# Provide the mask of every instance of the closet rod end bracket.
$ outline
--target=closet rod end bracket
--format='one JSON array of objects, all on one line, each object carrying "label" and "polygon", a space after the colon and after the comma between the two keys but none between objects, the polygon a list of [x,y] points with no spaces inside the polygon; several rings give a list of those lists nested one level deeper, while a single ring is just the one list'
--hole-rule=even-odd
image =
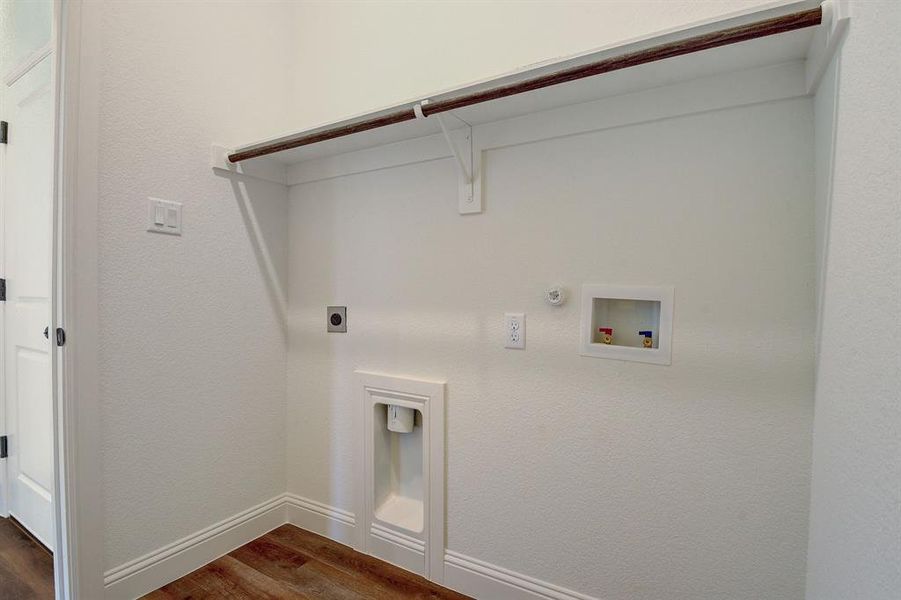
[{"label": "closet rod end bracket", "polygon": [[822,20],[821,25],[815,32],[808,49],[805,67],[805,82],[808,95],[816,93],[818,86],[830,64],[835,58],[841,41],[847,32],[851,18],[851,7],[848,0],[825,0],[822,5]]}]

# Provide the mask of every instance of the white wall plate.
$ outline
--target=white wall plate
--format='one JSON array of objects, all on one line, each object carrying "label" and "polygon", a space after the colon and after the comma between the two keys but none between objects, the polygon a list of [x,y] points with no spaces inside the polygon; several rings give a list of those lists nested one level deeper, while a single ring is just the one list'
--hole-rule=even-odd
[{"label": "white wall plate", "polygon": [[150,197],[148,200],[148,216],[147,231],[181,236],[182,232],[182,203],[164,200]]}]

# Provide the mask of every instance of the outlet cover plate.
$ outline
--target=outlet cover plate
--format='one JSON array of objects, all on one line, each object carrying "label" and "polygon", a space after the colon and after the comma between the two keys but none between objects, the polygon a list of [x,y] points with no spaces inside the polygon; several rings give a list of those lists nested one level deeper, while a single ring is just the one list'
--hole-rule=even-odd
[{"label": "outlet cover plate", "polygon": [[525,313],[505,313],[504,327],[505,343],[505,348],[514,349],[525,349]]},{"label": "outlet cover plate", "polygon": [[343,333],[347,331],[347,323],[346,306],[327,306],[327,331]]}]

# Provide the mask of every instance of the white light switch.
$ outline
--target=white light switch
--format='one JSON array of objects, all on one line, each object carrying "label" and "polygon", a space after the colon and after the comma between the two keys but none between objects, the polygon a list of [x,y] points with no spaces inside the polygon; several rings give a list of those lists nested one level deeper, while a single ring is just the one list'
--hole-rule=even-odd
[{"label": "white light switch", "polygon": [[182,204],[177,202],[168,201],[155,198],[148,198],[148,226],[147,231],[175,235],[181,235],[182,231]]}]

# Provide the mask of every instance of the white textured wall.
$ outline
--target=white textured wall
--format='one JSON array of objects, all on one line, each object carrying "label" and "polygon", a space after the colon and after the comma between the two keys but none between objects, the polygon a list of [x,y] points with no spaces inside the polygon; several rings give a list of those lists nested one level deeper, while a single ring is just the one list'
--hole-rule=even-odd
[{"label": "white textured wall", "polygon": [[[264,501],[285,490],[285,342],[230,181],[214,175],[209,166],[210,142],[234,143],[281,129],[288,105],[286,50],[278,45],[290,36],[289,5],[277,3],[129,2],[86,3],[84,39],[99,43],[100,52],[85,54],[83,68],[100,74],[98,117],[100,392],[102,427],[102,495],[105,502],[105,568],[114,567]],[[283,187],[257,182],[251,192],[271,240],[284,266],[286,195]],[[145,232],[148,195],[184,202],[183,237],[173,237]]]},{"label": "white textured wall", "polygon": [[[101,72],[99,206],[101,379],[105,568],[114,567],[272,496],[285,488],[285,444],[289,490],[351,509],[349,464],[352,450],[346,389],[352,368],[362,367],[449,379],[449,546],[455,550],[607,598],[798,598],[802,588],[809,443],[813,272],[811,112],[809,101],[787,102],[491,152],[491,208],[486,214],[464,220],[455,214],[454,176],[449,160],[293,189],[291,294],[294,312],[288,383],[289,439],[284,436],[284,341],[230,181],[212,176],[208,167],[209,142],[238,143],[407,99],[544,60],[767,2],[738,0],[717,2],[356,3],[88,2],[85,29],[103,51],[85,57],[85,68]],[[876,551],[897,549],[897,445],[897,406],[890,378],[897,377],[897,355],[879,354],[849,378],[819,383],[839,388],[820,403],[818,455],[808,596],[841,598],[866,585],[835,545],[851,539],[847,555],[868,561],[866,539],[877,539]],[[892,188],[873,176],[880,163],[853,157],[894,138],[865,119],[870,111],[891,106],[886,89],[865,73],[869,52],[884,52],[890,37],[852,33],[855,84],[843,92],[848,107],[841,214],[853,228],[840,234],[827,299],[829,364],[845,363],[843,340],[853,322],[852,286],[869,286],[879,273],[848,275],[861,259],[892,256],[868,220],[890,227]],[[676,345],[671,369],[576,357],[577,302],[554,313],[536,294],[551,281],[659,281],[677,284]],[[284,193],[258,182],[250,191],[282,273],[287,271]],[[144,233],[145,199],[149,194],[185,202],[185,237],[169,238]],[[507,309],[529,313],[529,349],[523,354],[500,349],[500,316]],[[671,178],[643,172],[648,163],[623,163],[622,144],[660,151],[694,139],[696,153],[669,153],[650,162]],[[323,306],[331,302],[350,304],[351,333],[340,338],[322,333]],[[871,585],[890,590],[892,553],[884,552],[870,561]],[[640,247],[644,236],[669,241],[666,254],[620,252]],[[850,187],[862,181],[876,203],[862,216]],[[640,220],[623,199],[663,211],[660,221]],[[866,307],[875,311],[898,299],[885,283]],[[864,10],[871,31],[890,22],[885,7]],[[713,129],[751,138],[745,145],[712,133]],[[863,507],[873,515],[859,530],[854,516]],[[673,207],[704,206],[699,220]],[[879,479],[883,494],[859,491]],[[720,218],[737,225],[729,230],[713,226]],[[509,264],[529,266],[517,279]],[[857,399],[848,386],[873,392]],[[884,310],[876,321],[894,326]]]},{"label": "white textured wall", "polygon": [[901,40],[901,4],[894,2],[855,2],[852,26],[841,57],[839,72],[840,91],[831,226],[829,238],[822,334],[817,381],[807,598],[811,600],[896,600],[901,594],[901,362],[901,316],[901,143],[901,119],[897,108],[901,105]]},{"label": "white textured wall", "polygon": [[291,116],[291,127],[303,128],[428,95],[435,92],[506,73],[534,63],[583,52],[652,33],[769,4],[772,0],[544,0],[532,1],[446,0],[423,2],[380,0],[361,2],[314,0],[296,3],[297,35],[293,36],[295,62],[294,93],[296,110]]},{"label": "white textured wall", "polygon": [[[288,488],[292,492],[351,511],[354,507],[353,370],[357,368],[447,381],[447,537],[449,549],[608,600],[793,599],[803,597],[813,390],[814,219],[812,101],[799,99],[674,119],[490,151],[486,160],[489,207],[482,215],[458,216],[456,176],[449,159],[292,187],[290,211],[290,297],[292,317],[288,364]],[[673,362],[670,367],[579,357],[579,289],[582,282],[676,285]],[[503,312],[527,312],[527,350],[503,349]],[[349,333],[325,333],[325,305],[347,304]],[[572,300],[560,309],[544,304],[543,289],[559,281],[570,288]]]}]

